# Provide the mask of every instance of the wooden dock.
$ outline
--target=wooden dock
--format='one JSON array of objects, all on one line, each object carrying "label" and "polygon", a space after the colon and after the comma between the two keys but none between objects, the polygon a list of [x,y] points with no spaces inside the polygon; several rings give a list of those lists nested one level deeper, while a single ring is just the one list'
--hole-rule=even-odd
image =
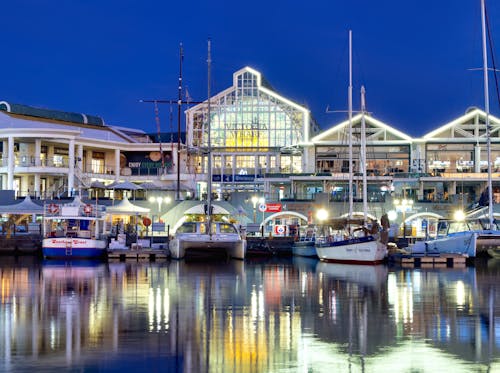
[{"label": "wooden dock", "polygon": [[107,253],[107,257],[109,261],[164,261],[169,258],[169,254],[168,250],[160,249],[141,249],[137,250],[125,249],[109,249]]},{"label": "wooden dock", "polygon": [[396,254],[389,257],[389,263],[393,263],[402,267],[409,268],[433,268],[466,267],[466,257],[462,255],[458,254],[445,254],[437,256],[422,256],[400,255]]}]

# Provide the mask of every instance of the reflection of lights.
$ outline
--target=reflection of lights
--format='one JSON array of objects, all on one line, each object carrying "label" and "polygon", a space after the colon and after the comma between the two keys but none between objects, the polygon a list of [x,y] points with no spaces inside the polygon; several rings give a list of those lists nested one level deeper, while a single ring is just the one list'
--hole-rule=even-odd
[{"label": "reflection of lights", "polygon": [[301,295],[304,296],[306,292],[307,286],[307,279],[308,277],[306,272],[303,272],[301,275]]},{"label": "reflection of lights", "polygon": [[[398,287],[396,276],[395,274],[389,274],[387,283],[388,291],[389,303],[393,305],[394,318],[397,324],[401,321],[404,323],[413,323],[413,312],[414,306],[413,301],[414,293],[411,280],[408,280],[404,287]],[[416,282],[416,291],[420,286],[420,280],[418,276],[415,278]]]},{"label": "reflection of lights", "polygon": [[465,287],[463,282],[462,281],[458,281],[456,285],[456,300],[457,306],[462,307],[465,305]]},{"label": "reflection of lights", "polygon": [[149,288],[148,299],[148,328],[150,332],[153,331],[154,325],[155,308],[154,307],[155,300],[154,299],[154,290],[153,288]]},{"label": "reflection of lights", "polygon": [[163,313],[164,318],[163,323],[165,327],[165,331],[169,329],[169,325],[170,305],[170,296],[168,288],[164,288],[163,305],[163,309],[164,315]]}]

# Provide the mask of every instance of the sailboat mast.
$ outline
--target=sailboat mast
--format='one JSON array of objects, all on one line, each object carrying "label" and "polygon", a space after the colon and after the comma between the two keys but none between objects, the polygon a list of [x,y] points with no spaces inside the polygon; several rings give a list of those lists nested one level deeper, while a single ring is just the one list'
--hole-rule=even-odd
[{"label": "sailboat mast", "polygon": [[208,220],[210,223],[211,210],[212,188],[212,165],[211,142],[211,83],[211,41],[212,40],[208,39],[207,78],[207,93],[208,97],[207,108],[207,147],[207,162],[208,170],[207,193],[207,210]]},{"label": "sailboat mast", "polygon": [[363,211],[365,222],[367,218],[368,209],[367,192],[367,172],[366,149],[366,128],[365,115],[366,111],[365,92],[365,88],[363,85],[361,88],[361,145],[360,154],[362,178],[362,189],[363,207]]},{"label": "sailboat mast", "polygon": [[[179,51],[179,73],[178,90],[177,126],[178,135],[177,148],[177,175],[176,196],[176,200],[180,201],[180,161],[181,155],[180,151],[181,147],[181,116],[182,94],[182,76],[183,54],[183,46],[180,42]],[[163,163],[163,156],[162,161]]]},{"label": "sailboat mast", "polygon": [[349,146],[349,183],[348,187],[349,191],[349,218],[352,218],[353,212],[353,158],[352,129],[352,118],[353,114],[352,93],[352,30],[349,30],[349,75],[348,98],[348,106],[349,128],[349,138],[348,142]]},{"label": "sailboat mast", "polygon": [[490,113],[489,106],[489,93],[488,70],[488,63],[486,39],[486,19],[485,0],[481,0],[482,35],[482,45],[483,67],[484,89],[484,95],[486,118],[485,122],[486,126],[487,150],[488,183],[488,210],[489,228],[493,229],[493,202],[492,179],[491,150],[491,142],[490,133],[491,129],[489,117]]}]

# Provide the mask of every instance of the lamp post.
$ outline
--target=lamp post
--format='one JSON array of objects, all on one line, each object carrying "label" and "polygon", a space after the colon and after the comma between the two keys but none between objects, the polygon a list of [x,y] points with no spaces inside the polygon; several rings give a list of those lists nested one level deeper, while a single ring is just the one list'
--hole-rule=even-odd
[{"label": "lamp post", "polygon": [[407,212],[411,211],[413,204],[413,200],[409,199],[405,199],[399,200],[395,199],[397,200],[394,200],[394,205],[396,209],[396,211],[400,211],[402,213],[403,227],[403,239],[407,238],[406,237],[406,228],[405,230],[406,224],[405,222],[406,218],[406,212]]},{"label": "lamp post", "polygon": [[160,222],[161,212],[161,207],[163,203],[168,204],[172,203],[171,202],[171,197],[167,196],[168,197],[155,196],[157,197],[153,196],[149,198],[149,202],[152,203],[157,203],[158,205],[158,222]]},{"label": "lamp post", "polygon": [[[261,221],[262,226],[261,233],[262,233],[262,237],[264,237],[264,226],[265,212],[265,208],[263,208],[262,210],[261,208],[262,214],[262,223]],[[265,204],[265,199],[264,197],[260,197],[258,200],[260,206],[264,206]]]},{"label": "lamp post", "polygon": [[257,204],[259,200],[260,199],[256,196],[252,196],[251,201],[253,205],[253,222],[256,223],[256,212]]}]

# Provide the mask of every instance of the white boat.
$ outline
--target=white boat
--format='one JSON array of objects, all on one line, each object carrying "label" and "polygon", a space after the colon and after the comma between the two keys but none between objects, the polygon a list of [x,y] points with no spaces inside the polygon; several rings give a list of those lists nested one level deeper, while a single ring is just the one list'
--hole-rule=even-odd
[{"label": "white boat", "polygon": [[413,245],[409,247],[412,254],[420,254],[424,255],[431,254],[439,255],[446,254],[456,254],[468,257],[475,257],[476,253],[477,233],[468,231],[462,231],[443,236],[439,236],[434,239],[423,241],[418,241]]},{"label": "white boat", "polygon": [[171,240],[169,245],[171,257],[175,259],[180,259],[186,257],[194,258],[197,257],[223,257],[239,259],[244,259],[246,252],[246,240],[242,239],[241,235],[237,229],[233,224],[224,222],[213,222],[184,222],[177,230],[174,239]]},{"label": "white boat", "polygon": [[226,257],[238,259],[244,259],[246,254],[246,242],[235,225],[229,222],[215,221],[212,212],[212,171],[210,121],[210,65],[211,61],[210,54],[210,40],[208,46],[208,96],[207,151],[208,163],[207,202],[205,206],[205,210],[204,221],[189,222],[185,222],[176,230],[174,238],[169,243],[170,256],[175,259],[181,259],[187,257],[204,257],[208,258],[221,257]]},{"label": "white boat", "polygon": [[92,204],[84,204],[77,196],[72,202],[64,204],[58,204],[52,203],[44,206],[43,225],[42,253],[45,258],[62,258],[67,259],[100,258],[104,257],[106,253],[107,242],[107,238],[99,234],[104,220],[104,207]]},{"label": "white boat", "polygon": [[316,227],[311,225],[299,227],[299,231],[297,239],[292,246],[292,255],[307,257],[311,257],[318,258],[316,251],[315,245],[316,241]]},{"label": "white boat", "polygon": [[371,232],[367,231],[364,220],[332,219],[322,227],[320,232],[317,237],[315,246],[317,255],[321,261],[330,262],[357,264],[375,264],[383,262],[387,254],[387,244],[383,242],[378,231],[378,225],[376,224]]},{"label": "white boat", "polygon": [[[348,98],[349,106],[348,110],[349,114],[349,210],[348,220],[340,221],[342,225],[338,226],[339,220],[334,220],[332,224],[323,227],[323,231],[321,237],[316,238],[315,248],[319,259],[323,261],[356,264],[374,264],[382,262],[387,255],[387,242],[382,242],[377,223],[373,222],[370,228],[366,227],[367,219],[367,183],[366,172],[362,172],[363,176],[363,219],[358,222],[353,227],[353,181],[352,128],[352,52],[351,44],[352,38],[352,34],[349,30],[349,81]],[[366,170],[366,166],[365,101],[365,91],[363,86],[361,89],[361,144],[360,148],[361,170]]]}]

